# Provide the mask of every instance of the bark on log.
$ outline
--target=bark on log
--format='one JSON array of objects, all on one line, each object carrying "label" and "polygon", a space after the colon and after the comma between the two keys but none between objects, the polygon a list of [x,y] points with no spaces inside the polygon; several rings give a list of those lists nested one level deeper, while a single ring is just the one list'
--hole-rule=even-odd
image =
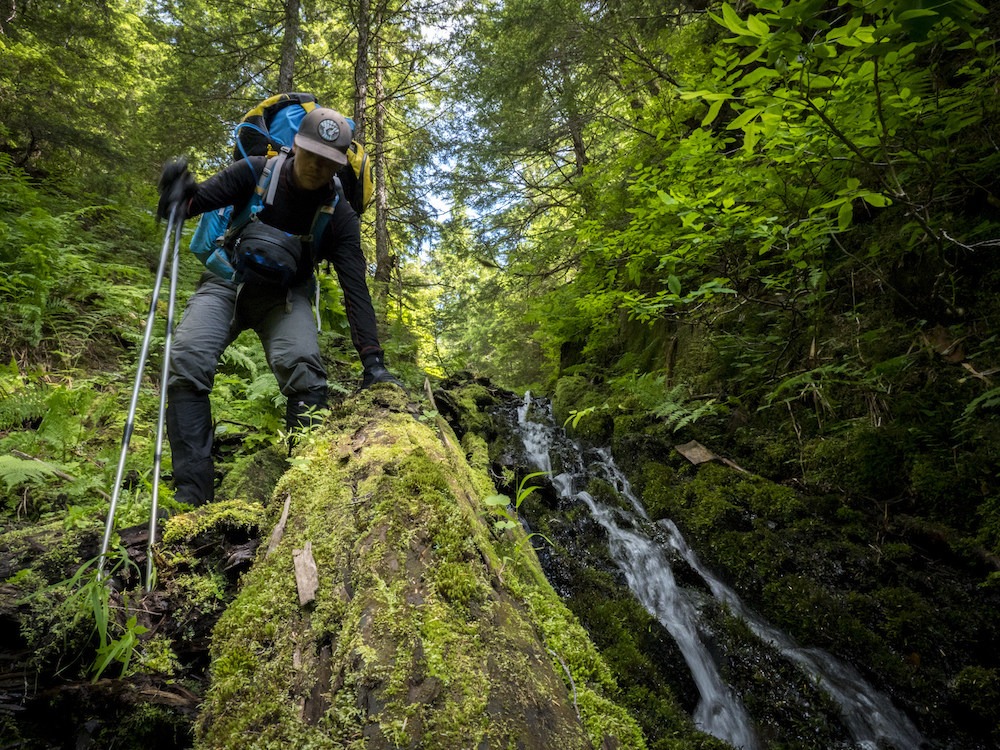
[{"label": "bark on log", "polygon": [[[453,433],[447,440],[412,415],[401,390],[377,387],[347,402],[328,433],[311,436],[276,491],[271,508],[276,523],[286,495],[292,497],[283,536],[269,554],[262,548],[238,595],[220,619],[213,638],[212,678],[197,728],[197,747],[217,749],[257,747],[364,748],[542,748],[645,747],[635,722],[607,696],[616,688],[587,636],[542,577],[534,554],[520,529],[496,537],[480,499],[494,491],[486,475],[472,470]],[[293,551],[303,549],[310,541],[320,583],[310,607],[299,607]]]}]

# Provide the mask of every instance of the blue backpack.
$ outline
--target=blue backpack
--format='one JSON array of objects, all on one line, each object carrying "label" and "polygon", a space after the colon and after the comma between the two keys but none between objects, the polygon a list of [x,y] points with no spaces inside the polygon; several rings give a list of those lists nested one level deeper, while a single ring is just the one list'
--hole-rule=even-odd
[{"label": "blue backpack", "polygon": [[[280,172],[305,114],[317,106],[315,97],[310,94],[292,93],[270,97],[249,112],[235,130],[234,160],[238,161],[253,155],[266,155],[270,157],[259,177],[253,197],[238,215],[233,216],[233,207],[229,206],[204,214],[200,217],[190,244],[190,250],[210,271],[223,279],[240,282],[249,280],[281,286],[286,285],[296,273],[302,253],[294,249],[296,245],[322,236],[343,193],[339,178],[335,178],[337,192],[332,202],[317,211],[309,236],[292,235],[269,228],[257,219],[257,214],[267,205],[272,204]],[[252,242],[240,243],[240,236],[253,223],[258,225]]]}]

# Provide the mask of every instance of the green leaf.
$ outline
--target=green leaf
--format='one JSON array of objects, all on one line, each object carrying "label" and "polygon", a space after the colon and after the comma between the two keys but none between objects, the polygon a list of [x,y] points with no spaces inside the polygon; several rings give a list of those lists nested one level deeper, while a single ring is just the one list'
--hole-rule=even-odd
[{"label": "green leaf", "polygon": [[700,123],[702,127],[704,127],[712,123],[717,117],[724,102],[725,101],[720,99],[712,103],[706,115]]},{"label": "green leaf", "polygon": [[770,34],[770,28],[767,23],[762,20],[758,15],[750,15],[747,19],[747,28],[754,34],[762,37]]},{"label": "green leaf", "polygon": [[745,88],[753,85],[766,78],[775,78],[780,77],[780,73],[773,69],[765,67],[759,67],[754,69],[735,83],[734,86],[740,88]]},{"label": "green leaf", "polygon": [[22,459],[12,456],[2,455],[0,459],[0,475],[9,490],[26,483],[41,484],[55,475],[56,470],[47,464],[36,461]]},{"label": "green leaf", "polygon": [[918,8],[907,10],[895,17],[900,21],[906,21],[914,18],[934,16],[939,15],[937,11],[929,9],[923,9]]},{"label": "green leaf", "polygon": [[674,295],[680,296],[681,290],[681,283],[679,278],[675,275],[671,274],[672,275],[668,276],[667,283],[668,288]]},{"label": "green leaf", "polygon": [[731,31],[735,34],[743,35],[747,33],[747,27],[743,25],[743,21],[736,13],[728,3],[722,3],[722,13],[723,23]]},{"label": "green leaf", "polygon": [[865,192],[859,196],[871,206],[880,208],[885,207],[891,203],[891,200],[886,196],[881,194],[869,192]]},{"label": "green leaf", "polygon": [[505,495],[500,494],[496,495],[490,495],[483,499],[483,504],[490,506],[496,506],[505,507],[511,504],[510,498]]},{"label": "green leaf", "polygon": [[808,81],[811,88],[829,88],[834,86],[834,82],[830,77],[823,75],[809,77]]},{"label": "green leaf", "polygon": [[739,65],[742,66],[746,66],[760,58],[767,50],[766,45],[760,45],[754,49],[742,59],[740,60]]},{"label": "green leaf", "polygon": [[845,201],[838,211],[837,222],[838,220],[838,229],[841,231],[845,231],[851,224],[853,217],[853,209],[850,201]]},{"label": "green leaf", "polygon": [[750,122],[759,116],[763,109],[761,108],[752,108],[746,110],[725,127],[730,130],[743,128]]}]

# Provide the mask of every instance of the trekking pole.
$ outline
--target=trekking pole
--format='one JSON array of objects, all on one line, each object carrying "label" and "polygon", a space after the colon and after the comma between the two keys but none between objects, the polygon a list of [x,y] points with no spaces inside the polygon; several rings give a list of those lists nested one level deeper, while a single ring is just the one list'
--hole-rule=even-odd
[{"label": "trekking pole", "polygon": [[152,293],[152,297],[142,344],[123,436],[106,524],[98,564],[98,576],[103,579],[106,558],[114,525],[114,520],[121,489],[127,452],[134,427],[134,423],[141,383],[154,325],[154,318],[164,275],[171,236],[177,228],[178,204],[175,203],[171,209]]},{"label": "trekking pole", "polygon": [[174,320],[182,221],[177,223],[174,233],[173,255],[171,265],[167,315],[161,377],[161,381],[154,460],[153,483],[147,546],[146,583],[146,592],[152,591],[153,582],[153,562],[152,549],[156,539],[158,502],[162,457],[167,388]]}]

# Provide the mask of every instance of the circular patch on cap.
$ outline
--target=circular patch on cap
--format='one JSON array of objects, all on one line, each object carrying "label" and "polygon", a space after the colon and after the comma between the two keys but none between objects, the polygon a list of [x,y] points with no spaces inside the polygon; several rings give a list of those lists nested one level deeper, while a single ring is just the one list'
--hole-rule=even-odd
[{"label": "circular patch on cap", "polygon": [[320,122],[318,126],[318,134],[323,140],[333,142],[339,138],[340,132],[339,126],[333,119],[325,119]]}]

